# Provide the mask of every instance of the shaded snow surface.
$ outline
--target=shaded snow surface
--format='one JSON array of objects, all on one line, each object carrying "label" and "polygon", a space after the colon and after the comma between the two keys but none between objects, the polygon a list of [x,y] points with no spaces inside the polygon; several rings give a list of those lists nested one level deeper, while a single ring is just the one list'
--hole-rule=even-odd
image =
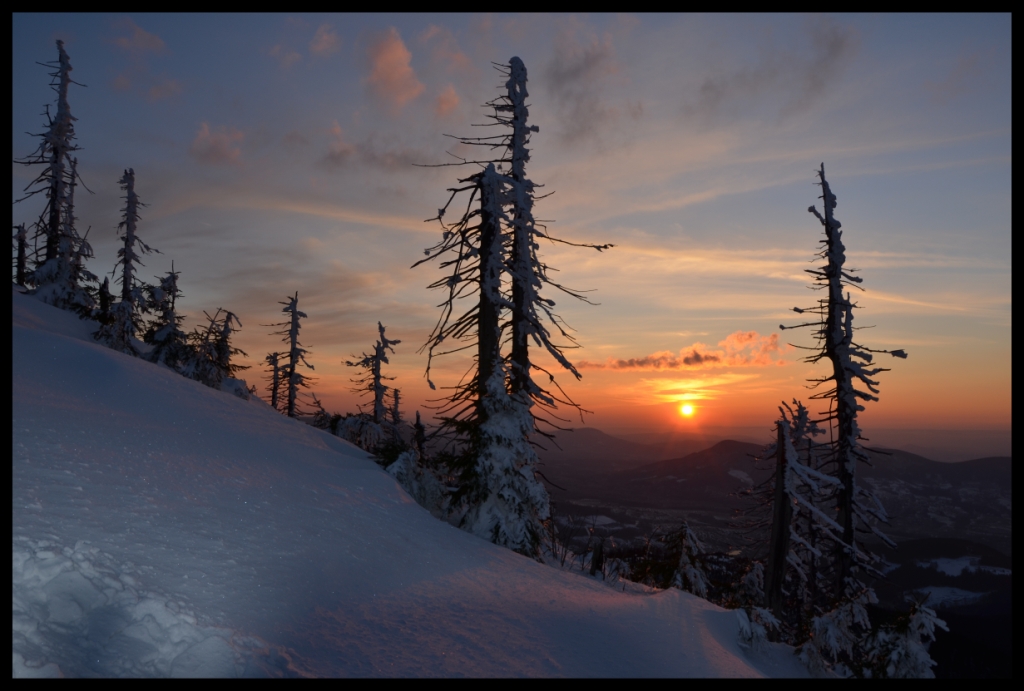
[{"label": "shaded snow surface", "polygon": [[789,648],[777,645],[750,654],[738,645],[736,615],[680,591],[629,592],[546,566],[490,544],[431,517],[361,451],[339,439],[278,414],[257,399],[246,401],[93,343],[86,322],[16,292],[13,299],[13,676],[805,676]]}]

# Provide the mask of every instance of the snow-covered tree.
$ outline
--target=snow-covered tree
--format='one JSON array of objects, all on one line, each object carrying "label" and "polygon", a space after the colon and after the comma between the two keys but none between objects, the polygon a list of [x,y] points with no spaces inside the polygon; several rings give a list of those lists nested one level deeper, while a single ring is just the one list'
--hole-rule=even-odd
[{"label": "snow-covered tree", "polygon": [[249,367],[232,363],[231,358],[235,355],[248,356],[245,352],[231,344],[230,339],[236,329],[242,326],[236,315],[219,307],[213,316],[203,312],[209,322],[204,330],[197,326],[189,336],[189,350],[187,359],[179,364],[178,369],[184,376],[200,382],[212,388],[220,389],[225,381],[233,377],[235,373]]},{"label": "snow-covered tree", "polygon": [[282,341],[288,344],[287,361],[283,368],[286,396],[284,412],[288,417],[297,417],[301,412],[298,408],[298,397],[300,388],[308,388],[310,379],[299,372],[298,368],[300,364],[311,370],[315,368],[306,361],[307,351],[298,340],[301,326],[300,319],[308,316],[297,308],[298,296],[297,291],[295,296],[287,298],[287,301],[278,303],[284,305],[283,312],[289,315],[288,321],[277,325],[286,328],[273,334],[285,336]]},{"label": "snow-covered tree", "polygon": [[[432,356],[476,347],[474,369],[456,386],[440,408],[441,433],[455,439],[460,451],[452,456],[461,486],[455,499],[468,509],[462,519],[462,527],[525,554],[539,556],[544,522],[549,516],[549,498],[535,471],[537,459],[528,437],[538,429],[534,404],[554,408],[557,403],[576,405],[565,396],[558,398],[533,381],[532,372],[540,367],[530,359],[529,343],[540,346],[577,378],[579,374],[552,340],[544,318],[574,344],[561,321],[551,311],[554,301],[539,294],[546,284],[579,298],[583,297],[550,280],[547,267],[538,255],[539,239],[554,240],[533,217],[534,185],[526,176],[525,165],[529,158],[529,133],[539,131],[527,123],[526,68],[518,57],[498,69],[506,76],[505,94],[490,103],[495,123],[512,129],[509,134],[459,139],[463,144],[490,148],[496,155],[488,160],[463,161],[457,165],[479,165],[483,170],[462,180],[436,218],[442,225],[442,240],[424,252],[428,257],[417,264],[436,259],[452,273],[429,287],[448,290],[441,316],[424,347],[428,352],[427,376],[429,385]],[[443,215],[459,193],[470,192],[466,210],[456,222],[446,225]],[[477,294],[473,306],[458,316],[453,313],[457,300]],[[502,353],[502,343],[511,341],[510,353]],[[545,371],[552,384],[554,376]]]},{"label": "snow-covered tree", "polygon": [[42,256],[36,253],[34,268],[24,280],[34,286],[31,293],[49,304],[76,311],[82,316],[90,316],[93,307],[91,295],[77,281],[82,275],[81,267],[74,267],[76,255],[80,258],[89,255],[79,247],[84,242],[75,229],[74,204],[74,188],[80,180],[77,173],[77,160],[71,156],[78,148],[75,143],[74,120],[68,102],[68,88],[73,81],[70,76],[72,68],[62,40],[57,40],[58,60],[48,65],[54,68],[52,86],[57,95],[56,111],[52,116],[48,105],[46,110],[47,130],[38,135],[40,142],[33,154],[14,162],[29,166],[42,165],[44,170],[25,188],[27,195],[15,201],[20,202],[41,193],[46,195],[46,204],[34,226],[36,247],[42,239]]},{"label": "snow-covered tree", "polygon": [[928,652],[928,647],[935,638],[935,629],[939,628],[948,631],[946,623],[936,615],[935,611],[921,603],[911,600],[911,610],[898,616],[894,622],[882,626],[870,636],[864,647],[867,664],[860,668],[861,675],[876,678],[934,678],[933,668],[936,664]]},{"label": "snow-covered tree", "polygon": [[887,521],[885,510],[875,496],[856,483],[856,469],[859,462],[868,462],[867,450],[859,444],[862,438],[856,415],[865,408],[858,401],[877,401],[878,388],[874,376],[888,369],[873,365],[874,354],[886,353],[899,358],[907,358],[903,350],[875,350],[856,343],[852,312],[856,307],[845,287],[860,288],[861,278],[853,275],[857,271],[845,267],[846,258],[840,222],[832,214],[838,203],[825,177],[824,167],[822,163],[818,175],[822,191],[823,215],[812,205],[808,210],[822,223],[825,235],[819,255],[825,260],[825,265],[808,271],[815,279],[815,287],[826,292],[815,307],[792,309],[799,314],[812,313],[818,317],[815,321],[790,327],[779,325],[783,329],[811,326],[816,328],[817,349],[804,360],[813,365],[825,359],[832,373],[810,381],[816,385],[831,382],[831,386],[811,397],[830,401],[830,407],[822,421],[829,423],[834,441],[820,460],[822,468],[839,480],[836,499],[836,522],[842,530],[834,549],[834,584],[837,591],[843,591],[847,579],[853,571],[868,565],[869,555],[858,545],[856,534],[863,529],[869,530],[885,542],[893,544],[874,524]]},{"label": "snow-covered tree", "polygon": [[708,595],[708,579],[701,561],[705,550],[702,544],[690,528],[688,523],[684,521],[681,528],[668,536],[668,547],[674,552],[678,549],[680,556],[678,565],[673,575],[671,585],[706,599]]},{"label": "snow-covered tree", "polygon": [[[372,354],[363,353],[362,358],[346,361],[345,365],[363,369],[365,374],[361,377],[352,381],[357,384],[353,391],[359,393],[369,393],[373,396],[372,409],[372,421],[379,426],[387,421],[388,409],[386,401],[390,388],[384,382],[395,378],[385,376],[382,372],[382,364],[389,364],[387,352],[395,353],[393,346],[401,343],[401,341],[389,339],[385,336],[385,327],[378,321],[379,337],[374,346]],[[393,410],[397,410],[397,397],[394,403]]]},{"label": "snow-covered tree", "polygon": [[172,263],[172,269],[160,281],[158,286],[147,286],[147,311],[157,314],[157,318],[150,323],[144,335],[143,341],[152,346],[147,358],[152,362],[164,364],[175,370],[189,358],[188,335],[180,328],[185,317],[176,311],[176,299],[182,296],[177,284],[180,273],[175,271]]},{"label": "snow-covered tree", "polygon": [[143,328],[142,313],[147,310],[146,295],[148,286],[136,280],[137,266],[141,266],[140,254],[158,252],[139,239],[136,233],[139,217],[138,208],[143,205],[134,189],[135,177],[134,172],[131,168],[124,171],[119,183],[125,194],[125,205],[122,220],[117,227],[124,244],[118,251],[118,259],[112,274],[121,285],[121,300],[110,309],[110,321],[101,325],[95,334],[96,339],[121,352],[137,356],[139,351],[135,344],[137,333]]}]

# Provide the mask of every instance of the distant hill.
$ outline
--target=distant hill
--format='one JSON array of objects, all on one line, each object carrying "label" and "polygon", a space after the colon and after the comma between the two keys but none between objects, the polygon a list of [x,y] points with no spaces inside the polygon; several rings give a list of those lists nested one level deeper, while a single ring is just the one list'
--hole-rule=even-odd
[{"label": "distant hill", "polygon": [[[760,444],[726,439],[682,456],[645,463],[639,461],[644,451],[655,449],[590,430],[579,436],[580,445],[564,445],[561,453],[548,458],[542,469],[551,481],[566,489],[551,488],[553,499],[575,501],[586,499],[604,503],[667,510],[703,510],[725,515],[752,505],[742,492],[767,480],[775,469],[772,460],[755,462],[754,458],[764,447]],[[878,493],[892,521],[886,532],[898,539],[933,537],[961,538],[991,544],[1009,553],[1012,521],[1011,458],[993,457],[955,463],[943,463],[896,449],[870,453],[873,466],[861,465],[857,479]]]}]

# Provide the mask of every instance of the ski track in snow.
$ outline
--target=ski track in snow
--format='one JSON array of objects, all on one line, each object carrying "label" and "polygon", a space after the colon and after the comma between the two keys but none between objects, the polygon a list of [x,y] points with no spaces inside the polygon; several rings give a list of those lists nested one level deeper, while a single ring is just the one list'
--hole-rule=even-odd
[{"label": "ski track in snow", "polygon": [[348,443],[276,413],[257,399],[245,401],[91,342],[86,321],[16,294],[13,323],[12,514],[13,676],[127,677],[206,676],[807,676],[788,647],[771,644],[759,653],[740,649],[735,614],[677,590],[653,593],[630,587],[627,592],[537,563],[435,520],[362,452]]}]

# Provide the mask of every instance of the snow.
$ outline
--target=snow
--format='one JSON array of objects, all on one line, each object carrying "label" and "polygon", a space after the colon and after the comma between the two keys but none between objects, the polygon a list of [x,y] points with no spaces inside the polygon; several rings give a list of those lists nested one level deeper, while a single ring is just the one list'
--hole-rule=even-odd
[{"label": "snow", "polygon": [[940,558],[929,560],[917,561],[917,566],[924,568],[935,567],[938,572],[955,577],[960,576],[965,570],[971,573],[981,570],[997,575],[1011,575],[1012,571],[1005,568],[980,565],[980,558],[975,556],[966,556],[957,558]]},{"label": "snow", "polygon": [[930,609],[971,604],[989,593],[974,592],[947,586],[926,586],[915,591],[927,596],[925,603]]},{"label": "snow", "polygon": [[740,647],[736,614],[675,589],[660,593],[606,584],[540,564],[439,521],[414,502],[387,473],[349,443],[277,413],[255,398],[247,401],[92,342],[89,323],[16,292],[13,297],[12,532],[12,647],[14,676],[219,676],[807,676],[790,648],[773,643],[758,651]]}]

